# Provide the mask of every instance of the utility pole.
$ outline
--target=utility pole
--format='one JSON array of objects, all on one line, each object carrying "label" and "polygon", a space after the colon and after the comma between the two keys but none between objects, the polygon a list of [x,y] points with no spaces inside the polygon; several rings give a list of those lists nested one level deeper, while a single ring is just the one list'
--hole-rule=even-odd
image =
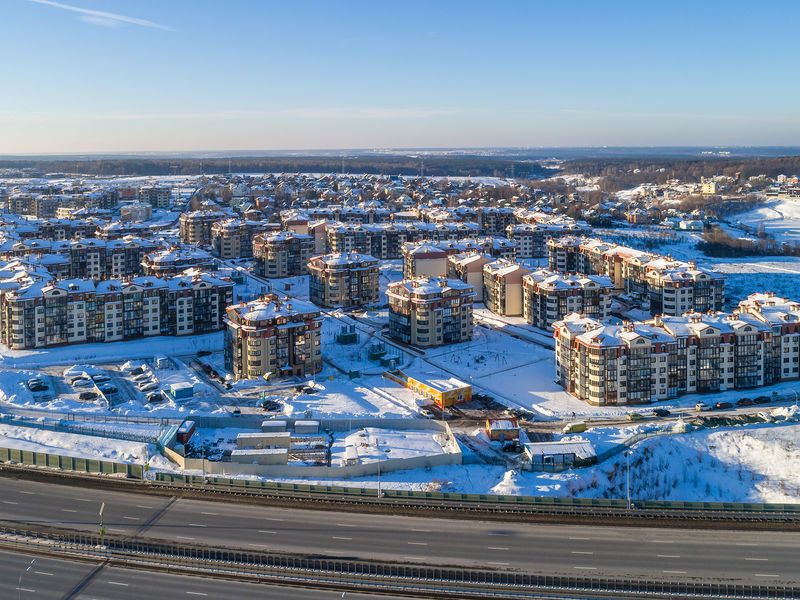
[{"label": "utility pole", "polygon": [[103,516],[105,504],[104,501],[101,505],[99,512],[99,523],[100,541],[100,545],[103,546],[103,540],[105,532],[103,521]]},{"label": "utility pole", "polygon": [[626,450],[625,454],[626,458],[626,502],[627,510],[631,510],[631,503],[630,480],[630,458],[631,450]]}]

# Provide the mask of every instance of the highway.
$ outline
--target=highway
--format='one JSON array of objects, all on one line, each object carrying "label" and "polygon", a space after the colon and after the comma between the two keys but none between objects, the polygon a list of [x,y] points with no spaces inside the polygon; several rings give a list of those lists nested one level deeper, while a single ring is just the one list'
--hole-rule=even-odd
[{"label": "highway", "polygon": [[516,569],[535,573],[610,576],[734,582],[755,584],[800,583],[800,532],[700,530],[606,526],[507,523],[477,520],[375,515],[336,511],[332,508],[311,510],[185,499],[87,489],[81,487],[3,478],[0,488],[0,520],[34,522],[97,532],[99,503],[105,502],[104,523],[109,533],[168,539],[179,542],[228,546],[249,550],[302,552],[348,558],[377,559],[400,562]]},{"label": "highway", "polygon": [[[0,551],[0,598],[8,600],[20,598],[32,600],[138,600],[144,598],[166,598],[191,600],[233,598],[240,600],[333,600],[342,598],[342,591],[320,590],[263,585],[175,575],[158,572],[146,572],[50,558],[4,551]],[[347,592],[345,598],[349,600],[363,600],[400,598]],[[27,570],[34,559],[33,567]],[[18,587],[21,574],[23,580]]]}]

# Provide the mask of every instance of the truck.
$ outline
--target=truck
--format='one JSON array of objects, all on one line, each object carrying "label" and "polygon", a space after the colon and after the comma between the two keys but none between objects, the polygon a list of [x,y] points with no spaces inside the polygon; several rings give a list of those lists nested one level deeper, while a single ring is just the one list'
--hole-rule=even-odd
[{"label": "truck", "polygon": [[195,432],[195,422],[190,420],[185,420],[179,427],[176,436],[177,441],[182,444],[186,444]]}]

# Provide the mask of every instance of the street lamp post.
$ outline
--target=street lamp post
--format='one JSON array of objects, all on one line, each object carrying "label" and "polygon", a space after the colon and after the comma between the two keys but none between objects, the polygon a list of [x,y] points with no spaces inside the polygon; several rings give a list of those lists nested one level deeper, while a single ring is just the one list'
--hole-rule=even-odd
[{"label": "street lamp post", "polygon": [[104,501],[101,505],[99,512],[99,523],[100,543],[101,547],[103,544],[103,540],[105,532],[103,522],[103,516],[105,504]]},{"label": "street lamp post", "polygon": [[34,565],[37,559],[33,558],[27,568],[20,573],[18,580],[18,584],[17,588],[18,594],[18,599],[21,599],[22,583],[24,575],[29,572]]},{"label": "street lamp post", "polygon": [[631,451],[627,450],[625,453],[626,459],[626,502],[627,510],[631,510],[631,503],[630,480],[630,457]]}]

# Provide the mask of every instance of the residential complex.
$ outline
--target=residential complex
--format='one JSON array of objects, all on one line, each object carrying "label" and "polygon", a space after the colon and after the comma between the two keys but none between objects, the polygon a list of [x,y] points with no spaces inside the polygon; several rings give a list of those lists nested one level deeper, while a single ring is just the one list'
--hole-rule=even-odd
[{"label": "residential complex", "polygon": [[767,294],[754,294],[740,304],[734,313],[688,313],[682,316],[658,316],[648,322],[629,322],[622,325],[606,325],[595,319],[573,314],[555,323],[557,381],[568,391],[580,399],[595,405],[640,404],[673,398],[685,394],[754,388],[787,380],[796,380],[800,375],[800,304]]},{"label": "residential complex", "polygon": [[211,231],[211,244],[213,254],[222,259],[230,259],[249,258],[253,256],[253,239],[258,233],[268,231],[276,232],[280,230],[280,224],[234,218],[230,218],[214,222]]},{"label": "residential complex", "polygon": [[420,278],[390,284],[386,292],[389,303],[389,336],[404,343],[425,347],[468,341],[472,338],[473,325],[472,312],[474,292],[472,286],[459,280],[443,278]]},{"label": "residential complex", "polygon": [[375,305],[379,304],[379,277],[380,269],[378,259],[371,256],[355,253],[331,254],[311,258],[308,264],[310,299],[316,305],[329,308],[349,308]]},{"label": "residential complex", "polygon": [[181,213],[179,220],[180,238],[182,242],[195,245],[210,246],[212,242],[212,227],[215,222],[230,216],[230,215],[220,210],[210,209],[199,210]]},{"label": "residential complex", "polygon": [[224,349],[226,369],[237,379],[269,378],[289,375],[308,376],[319,372],[322,367],[320,340],[321,317],[319,308],[309,303],[294,300],[282,299],[275,295],[267,295],[256,301],[234,305],[227,308],[225,321],[226,329]]},{"label": "residential complex", "polygon": [[474,302],[482,302],[484,299],[484,292],[483,269],[484,265],[492,261],[491,258],[478,252],[464,252],[466,253],[452,254],[448,257],[448,268],[447,277],[454,279],[458,279],[471,285],[475,292]]},{"label": "residential complex", "polygon": [[160,277],[176,275],[190,268],[213,270],[215,265],[214,258],[207,252],[191,248],[172,247],[172,248],[157,251],[146,254],[142,260],[142,268],[145,275],[151,275]]}]

